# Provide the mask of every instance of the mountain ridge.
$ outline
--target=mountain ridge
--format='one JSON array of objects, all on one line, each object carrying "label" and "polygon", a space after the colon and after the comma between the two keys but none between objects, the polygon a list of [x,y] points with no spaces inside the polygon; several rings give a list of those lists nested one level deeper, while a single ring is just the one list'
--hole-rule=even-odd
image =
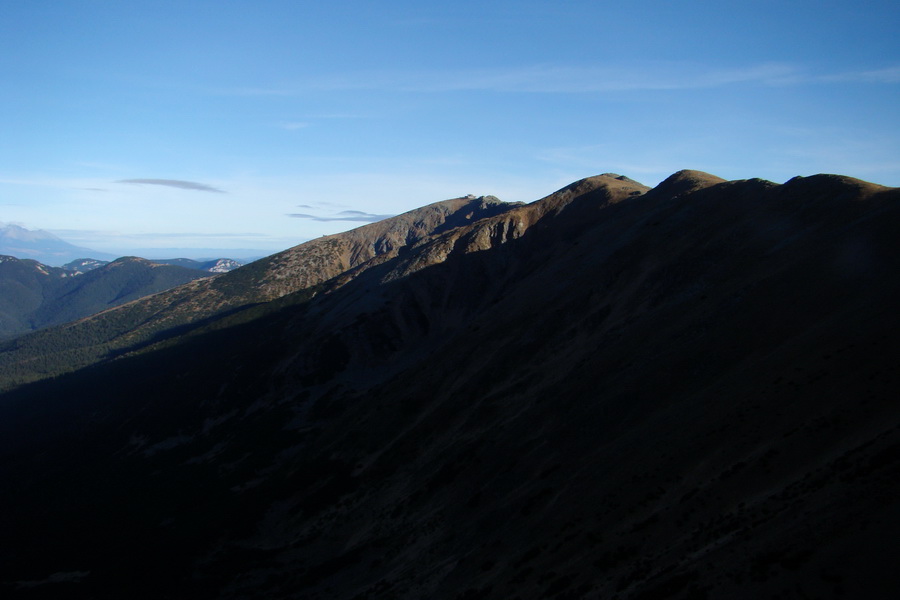
[{"label": "mountain ridge", "polygon": [[[900,420],[897,405],[900,322],[893,317],[900,294],[896,230],[900,221],[900,191],[819,176],[779,185],[761,180],[719,181],[689,173],[649,192],[611,176],[433,235],[358,263],[362,268],[224,316],[184,337],[0,395],[0,477],[14,484],[0,489],[0,525],[8,532],[0,563],[0,585],[13,594],[68,592],[96,597],[139,596],[359,598],[502,598],[891,597],[899,590],[886,552],[900,525],[892,500],[898,491]],[[49,583],[58,573],[81,573],[77,581]],[[519,234],[515,223],[534,218]]]},{"label": "mountain ridge", "polygon": [[[236,269],[243,264],[233,259],[222,258],[200,261],[184,258],[174,259],[143,259],[153,264],[160,265],[170,265],[190,268],[215,273],[221,273]],[[80,258],[65,264],[60,268],[79,274],[84,273],[107,264],[112,261],[106,261],[89,258]]]},{"label": "mountain ridge", "polygon": [[205,273],[176,266],[162,265],[134,257],[124,257],[84,273],[58,267],[52,267],[33,260],[0,255],[0,337],[12,337],[80,318],[169,288],[206,275]]},{"label": "mountain ridge", "polygon": [[[393,257],[404,247],[426,237],[449,220],[459,219],[461,223],[515,207],[491,197],[470,198],[464,197],[434,203],[397,216],[340,234],[318,238],[256,261],[237,270],[193,282],[122,305],[122,311],[106,310],[68,324],[58,332],[44,331],[17,340],[0,352],[0,374],[18,372],[15,354],[24,352],[32,356],[23,360],[34,363],[33,354],[41,354],[40,347],[48,343],[64,350],[51,357],[39,357],[39,363],[52,365],[56,359],[65,365],[40,372],[40,376],[57,374],[108,356],[113,356],[132,347],[141,347],[173,329],[178,332],[194,323],[209,320],[216,315],[271,301],[286,295],[314,287],[347,269],[354,268],[379,257]],[[47,340],[54,335],[62,339]]]},{"label": "mountain ridge", "polygon": [[99,252],[71,244],[53,234],[43,230],[30,230],[15,224],[6,224],[0,223],[0,254],[35,260],[48,265],[58,266],[86,255],[90,255],[98,258],[113,259],[116,257],[108,253]]}]

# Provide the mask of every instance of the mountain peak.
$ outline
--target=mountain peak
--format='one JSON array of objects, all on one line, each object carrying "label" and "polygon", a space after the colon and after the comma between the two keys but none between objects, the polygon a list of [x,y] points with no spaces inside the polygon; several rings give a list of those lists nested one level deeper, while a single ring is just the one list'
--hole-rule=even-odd
[{"label": "mountain peak", "polygon": [[139,264],[146,265],[150,266],[155,264],[148,260],[141,257],[133,256],[122,256],[110,262],[108,266],[113,267],[129,264]]},{"label": "mountain peak", "polygon": [[48,265],[59,266],[67,262],[89,254],[102,257],[109,256],[104,253],[99,253],[89,249],[73,245],[44,230],[31,230],[15,224],[8,224],[0,223],[0,253],[21,258],[33,259]]},{"label": "mountain peak", "polygon": [[[724,182],[705,173],[682,171],[646,195],[643,186],[611,173],[584,179],[540,200],[480,218],[478,198],[450,200],[349,232],[317,239],[220,277],[209,278],[0,346],[0,385],[38,376],[47,380],[0,395],[0,480],[15,483],[0,487],[0,588],[43,597],[174,597],[188,589],[208,597],[457,598],[830,596],[860,588],[864,596],[897,597],[897,584],[883,551],[900,533],[895,503],[900,441],[896,356],[900,355],[896,234],[900,221],[900,189],[866,195],[867,184],[833,176],[799,177],[782,186],[755,179]],[[68,280],[83,286],[101,273]]]},{"label": "mountain peak", "polygon": [[886,190],[891,188],[847,176],[831,174],[817,174],[809,176],[797,176],[787,181],[784,185],[785,189],[794,190],[803,190],[809,193],[821,193],[827,190],[834,192],[839,191],[855,195],[867,196],[873,193]]},{"label": "mountain peak", "polygon": [[603,204],[613,204],[627,197],[641,195],[647,192],[650,188],[625,176],[612,173],[603,174],[584,178],[566,186],[541,199],[534,204],[541,203],[547,210],[559,208],[569,203],[572,199],[589,194],[595,195],[599,194],[604,197]]},{"label": "mountain peak", "polygon": [[654,188],[655,193],[674,196],[695,191],[726,182],[727,180],[711,174],[702,171],[685,169],[674,173]]},{"label": "mountain peak", "polygon": [[11,223],[7,224],[0,223],[0,237],[7,238],[11,240],[16,240],[29,242],[44,241],[46,240],[61,241],[58,237],[46,231],[40,230],[31,230],[16,224]]},{"label": "mountain peak", "polygon": [[621,175],[616,173],[608,172],[609,173],[604,173],[596,177],[608,178],[627,183],[634,184],[641,186],[644,185],[624,175]]}]

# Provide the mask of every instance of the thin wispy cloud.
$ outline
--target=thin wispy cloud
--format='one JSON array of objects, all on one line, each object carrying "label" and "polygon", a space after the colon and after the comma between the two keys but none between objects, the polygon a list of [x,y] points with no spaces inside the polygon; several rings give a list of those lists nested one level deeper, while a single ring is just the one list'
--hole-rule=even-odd
[{"label": "thin wispy cloud", "polygon": [[411,71],[374,71],[340,74],[299,83],[295,86],[279,88],[250,88],[231,90],[230,95],[291,96],[315,91],[330,92],[334,91],[377,90],[426,93],[473,91],[486,91],[506,93],[608,93],[642,91],[686,90],[749,84],[773,86],[841,82],[892,84],[900,82],[900,66],[830,74],[814,74],[794,64],[772,62],[726,68],[712,68],[702,65],[672,61],[620,67],[561,65],[546,64],[490,69]]},{"label": "thin wispy cloud", "polygon": [[506,70],[484,70],[424,76],[402,85],[405,90],[431,92],[476,90],[502,92],[545,93],[572,93],[617,92],[706,88],[749,82],[773,83],[793,75],[796,69],[788,65],[773,63],[730,69],[708,69],[692,65],[672,63],[633,68],[540,65]]},{"label": "thin wispy cloud", "polygon": [[637,91],[702,89],[744,84],[755,84],[777,86],[837,82],[850,82],[880,84],[900,84],[900,66],[878,69],[814,75],[795,65],[784,63],[764,63],[734,68],[714,69],[687,63],[659,63],[650,65],[628,68],[584,67],[543,65],[505,70],[489,70],[427,74],[417,78],[413,77],[399,87],[409,91],[452,91],[475,90],[506,92],[558,93],[622,92]]},{"label": "thin wispy cloud", "polygon": [[[287,131],[296,131],[306,129],[315,126],[316,122],[355,119],[372,118],[369,116],[359,114],[341,113],[333,114],[314,114],[301,117],[304,120],[286,121],[282,121],[274,124],[278,128]],[[291,95],[290,91],[284,95]]]},{"label": "thin wispy cloud", "polygon": [[41,178],[37,179],[21,178],[0,178],[0,184],[18,185],[25,186],[37,186],[60,187],[71,187],[64,180],[53,178]]},{"label": "thin wispy cloud", "polygon": [[865,70],[820,76],[818,80],[824,82],[833,82],[837,83],[850,82],[881,84],[893,84],[900,83],[900,65],[891,67],[873,70]]},{"label": "thin wispy cloud", "polygon": [[129,234],[128,237],[139,239],[140,238],[170,238],[174,239],[181,238],[235,238],[258,237],[266,237],[266,234],[249,232],[241,233],[214,233],[192,232],[168,233],[156,232],[158,233],[141,233]]},{"label": "thin wispy cloud", "polygon": [[286,215],[293,218],[304,219],[320,222],[344,221],[349,222],[376,222],[394,216],[393,214],[374,214],[361,211],[351,210],[342,211],[334,215],[327,216],[315,215],[303,213],[291,213]]},{"label": "thin wispy cloud", "polygon": [[225,191],[206,184],[190,181],[167,179],[151,179],[142,178],[138,179],[125,179],[114,182],[119,183],[143,185],[156,185],[176,188],[180,189],[218,193],[226,193]]},{"label": "thin wispy cloud", "polygon": [[216,233],[202,232],[163,232],[141,233],[123,233],[118,231],[104,230],[72,229],[58,229],[54,228],[52,232],[57,235],[72,239],[89,239],[97,237],[124,239],[169,238],[173,239],[186,238],[228,238],[267,237],[266,234],[251,232]]},{"label": "thin wispy cloud", "polygon": [[334,113],[322,113],[312,114],[305,117],[306,119],[315,120],[332,120],[355,119],[363,119],[372,118],[372,114],[348,112],[338,112]]},{"label": "thin wispy cloud", "polygon": [[288,131],[293,131],[303,129],[309,127],[310,124],[307,122],[282,122],[277,125],[282,129]]},{"label": "thin wispy cloud", "polygon": [[293,96],[303,92],[303,88],[299,87],[293,88],[276,88],[254,87],[250,88],[242,87],[240,88],[235,88],[211,90],[212,93],[233,96],[246,96],[250,97],[259,96],[271,96],[275,97],[284,96]]},{"label": "thin wispy cloud", "polygon": [[293,246],[299,242],[296,236],[282,236],[249,232],[221,232],[217,233],[203,232],[182,232],[128,233],[119,231],[80,229],[53,229],[47,230],[70,243],[117,255],[162,256],[201,256],[206,257],[217,255],[236,257],[240,256],[261,255]]}]

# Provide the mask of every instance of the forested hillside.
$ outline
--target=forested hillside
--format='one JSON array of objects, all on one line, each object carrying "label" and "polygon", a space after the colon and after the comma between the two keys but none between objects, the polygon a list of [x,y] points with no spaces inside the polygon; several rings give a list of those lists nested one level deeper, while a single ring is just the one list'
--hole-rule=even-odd
[{"label": "forested hillside", "polygon": [[12,337],[43,328],[69,322],[211,274],[178,266],[162,265],[134,257],[125,257],[83,273],[78,273],[67,269],[47,266],[32,260],[24,260],[9,256],[0,256],[0,339]]}]

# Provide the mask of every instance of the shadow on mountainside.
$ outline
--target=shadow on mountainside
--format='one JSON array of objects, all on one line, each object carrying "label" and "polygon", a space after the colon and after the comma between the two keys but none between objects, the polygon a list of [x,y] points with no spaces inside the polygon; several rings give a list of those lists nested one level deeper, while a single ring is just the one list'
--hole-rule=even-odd
[{"label": "shadow on mountainside", "polygon": [[[248,322],[187,337],[181,343],[22,388],[0,398],[0,478],[0,522],[6,537],[0,579],[8,592],[30,597],[63,592],[95,597],[194,597],[415,598],[676,598],[791,595],[872,597],[897,591],[885,548],[900,531],[894,506],[900,463],[900,417],[896,405],[900,326],[893,316],[900,294],[896,235],[900,212],[896,190],[858,200],[852,182],[810,178],[779,186],[761,181],[717,183],[690,174],[637,198],[598,210],[590,198],[572,203],[516,238],[479,249],[453,239],[447,259],[414,271],[406,254],[308,298],[289,298]],[[72,581],[48,582],[59,573],[81,573]]]}]

